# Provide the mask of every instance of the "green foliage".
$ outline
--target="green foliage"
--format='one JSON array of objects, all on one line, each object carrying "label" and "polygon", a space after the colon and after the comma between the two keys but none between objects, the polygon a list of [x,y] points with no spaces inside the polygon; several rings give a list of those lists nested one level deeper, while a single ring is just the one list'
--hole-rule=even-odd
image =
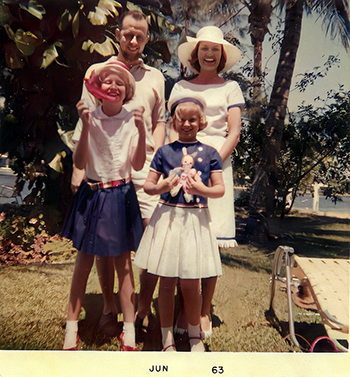
[{"label": "green foliage", "polygon": [[[326,99],[317,107],[310,105],[300,105],[297,113],[290,113],[283,132],[281,151],[277,165],[278,173],[278,180],[275,194],[285,199],[290,188],[295,196],[298,191],[304,192],[311,189],[311,185],[315,180],[329,187],[331,192],[339,194],[349,192],[350,172],[350,93],[345,91],[341,86],[338,92],[330,91]],[[237,153],[234,156],[234,178],[236,184],[250,186],[254,176],[254,171],[259,159],[260,147],[263,139],[262,126],[263,118],[253,116],[248,120],[243,120],[241,136],[241,140],[236,149]]]},{"label": "green foliage", "polygon": [[315,108],[311,105],[306,106],[301,105],[298,112],[290,115],[289,121],[285,128],[283,136],[282,149],[279,162],[279,170],[280,174],[279,187],[287,189],[292,188],[295,195],[299,189],[304,192],[309,189],[314,181],[320,182],[332,189],[334,193],[343,193],[347,191],[350,177],[349,171],[350,143],[349,123],[350,117],[350,92],[344,92],[340,87],[339,92],[329,92],[328,97],[322,106]]},{"label": "green foliage", "polygon": [[347,191],[350,177],[350,101],[350,93],[344,91],[341,86],[338,92],[330,91],[322,106],[317,107],[301,105],[297,114],[291,114],[289,123],[286,127],[284,135],[284,149],[288,151],[281,159],[281,165],[285,179],[291,187],[301,184],[304,189],[310,186],[314,180],[334,188],[337,193],[343,193]]},{"label": "green foliage", "polygon": [[313,71],[306,72],[302,75],[298,75],[303,77],[295,84],[295,86],[300,92],[304,92],[309,85],[313,85],[317,79],[319,79],[325,77],[331,68],[335,65],[339,68],[340,63],[340,59],[336,56],[332,55],[329,55],[327,61],[323,64],[323,68],[322,66],[315,67],[311,70]]},{"label": "green foliage", "polygon": [[[41,263],[48,260],[52,260],[56,257],[53,255],[48,256],[49,248],[44,247],[47,244],[61,239],[58,234],[61,228],[64,216],[60,211],[56,210],[54,206],[40,204],[33,206],[4,204],[0,208],[0,264],[18,264]],[[68,239],[65,246],[70,254],[72,250],[72,245],[67,245]]]},{"label": "green foliage", "polygon": [[259,159],[259,154],[260,148],[263,138],[261,123],[261,119],[256,119],[243,119],[242,125],[240,141],[233,156],[234,178],[236,184],[243,185],[247,185],[251,184],[253,179],[256,165]]},{"label": "green foliage", "polygon": [[19,216],[16,214],[7,216],[2,222],[0,228],[0,236],[2,248],[6,245],[11,246],[11,249],[15,245],[20,246],[20,248],[26,252],[30,251],[33,244],[37,236],[45,236],[47,235],[45,222],[43,218],[43,214],[39,214],[38,218],[28,218],[25,216]]},{"label": "green foliage", "polygon": [[[29,177],[30,187],[40,187],[37,199],[35,191],[28,200],[29,204],[54,201],[64,207],[69,202],[71,165],[71,137],[78,118],[75,106],[80,97],[84,74],[87,68],[93,63],[102,61],[117,53],[118,45],[115,40],[114,31],[117,26],[117,16],[127,8],[114,0],[0,0],[0,37],[3,43],[3,48],[0,52],[0,95],[6,98],[5,106],[0,115],[0,153],[9,153],[12,167],[18,175],[17,189],[20,193],[24,179],[28,179],[28,171],[34,171]],[[158,2],[141,0],[126,4],[130,7],[140,3],[144,12],[149,16],[151,40],[146,52],[146,61],[150,62],[158,60],[170,61],[170,52],[167,44],[171,34],[180,31],[160,11],[171,12],[170,2],[164,1],[160,8]],[[40,170],[40,176],[35,176],[35,168]]]},{"label": "green foliage", "polygon": [[[107,24],[115,20],[121,5],[113,0],[65,0],[55,1],[43,0],[39,1],[3,0],[0,7],[4,14],[1,19],[0,34],[3,43],[3,49],[0,55],[1,73],[1,94],[6,100],[6,105],[1,114],[0,139],[0,153],[8,152],[12,166],[18,175],[18,190],[29,173],[29,185],[38,191],[32,190],[32,198],[28,198],[28,205],[48,199],[46,187],[60,186],[60,177],[55,174],[58,165],[62,168],[57,172],[62,172],[63,165],[67,166],[67,178],[69,174],[70,157],[69,140],[66,136],[75,126],[77,119],[75,105],[80,97],[84,73],[88,66],[95,61],[100,61],[117,52],[116,44],[106,34]],[[89,51],[84,51],[83,46],[88,41],[94,44]],[[69,179],[64,179],[66,187],[62,190],[69,190]],[[60,203],[63,199],[59,194],[55,199]],[[59,122],[64,116],[69,122]]]},{"label": "green foliage", "polygon": [[235,200],[235,206],[239,207],[248,208],[249,208],[249,206],[250,192],[246,190],[242,190],[239,194],[237,198]]}]

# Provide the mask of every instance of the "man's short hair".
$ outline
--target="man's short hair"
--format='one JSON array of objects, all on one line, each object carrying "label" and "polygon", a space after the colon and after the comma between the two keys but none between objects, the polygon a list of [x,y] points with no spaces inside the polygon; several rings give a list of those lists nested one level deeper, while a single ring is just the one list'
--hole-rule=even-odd
[{"label": "man's short hair", "polygon": [[119,19],[119,29],[122,29],[123,25],[123,20],[124,22],[125,17],[130,16],[136,20],[139,21],[145,20],[148,26],[148,23],[146,15],[140,11],[136,10],[130,10],[121,14],[120,18]]}]

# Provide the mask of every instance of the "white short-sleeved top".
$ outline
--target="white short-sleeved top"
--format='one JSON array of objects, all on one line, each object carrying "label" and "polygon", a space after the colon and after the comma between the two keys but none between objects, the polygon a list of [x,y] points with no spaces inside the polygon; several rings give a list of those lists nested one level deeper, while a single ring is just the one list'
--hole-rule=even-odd
[{"label": "white short-sleeved top", "polygon": [[131,165],[130,160],[136,147],[138,140],[138,131],[135,125],[134,118],[132,114],[123,107],[121,112],[114,116],[108,116],[103,113],[101,105],[90,114],[92,119],[90,128],[88,141],[89,155],[86,167],[86,174],[89,179],[105,182],[108,181],[129,178],[131,174]]},{"label": "white short-sleeved top", "polygon": [[[134,98],[129,102],[123,106],[129,111],[142,106],[146,109],[143,115],[146,134],[146,145],[148,154],[154,152],[153,128],[157,123],[165,121],[165,82],[163,74],[158,69],[148,66],[140,59],[138,64],[134,65],[130,71],[134,77],[136,84]],[[98,106],[100,105],[100,101],[88,92],[84,84],[81,98],[85,100],[92,111]],[[82,126],[80,120],[77,124],[73,137],[73,141],[76,142],[79,140]],[[94,64],[86,71],[85,77],[88,78],[93,70],[94,70],[107,63],[105,62]],[[117,57],[111,57],[107,62],[112,62],[113,60],[117,60]]]},{"label": "white short-sleeved top", "polygon": [[170,97],[176,93],[183,91],[191,91],[199,93],[205,99],[207,107],[206,108],[205,113],[208,123],[207,127],[198,133],[198,139],[207,143],[217,148],[220,147],[209,142],[207,136],[217,137],[221,139],[225,138],[227,135],[227,113],[230,108],[235,107],[244,107],[245,101],[241,89],[236,81],[225,81],[224,83],[216,84],[196,84],[185,80],[181,80],[174,85]]}]

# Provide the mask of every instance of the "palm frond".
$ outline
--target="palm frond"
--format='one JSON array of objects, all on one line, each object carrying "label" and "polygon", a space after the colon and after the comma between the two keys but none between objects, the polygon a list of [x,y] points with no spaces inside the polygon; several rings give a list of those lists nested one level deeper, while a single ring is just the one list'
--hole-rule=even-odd
[{"label": "palm frond", "polygon": [[320,0],[318,1],[313,1],[312,10],[316,11],[320,16],[323,20],[323,27],[327,35],[328,35],[333,39],[339,39],[346,50],[349,51],[350,47],[350,23],[349,4],[349,0],[328,0],[324,1]]}]

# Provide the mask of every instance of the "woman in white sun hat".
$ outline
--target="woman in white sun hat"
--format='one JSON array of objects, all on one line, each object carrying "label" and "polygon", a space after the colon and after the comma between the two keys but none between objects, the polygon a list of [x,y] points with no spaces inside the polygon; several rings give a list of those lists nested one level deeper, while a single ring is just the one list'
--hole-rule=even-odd
[{"label": "woman in white sun hat", "polygon": [[[206,101],[207,105],[205,113],[209,125],[198,133],[198,138],[201,142],[209,145],[217,149],[223,161],[223,174],[225,186],[225,196],[219,199],[209,199],[208,203],[214,229],[216,233],[219,247],[233,247],[238,245],[235,239],[234,197],[231,156],[240,139],[241,123],[241,113],[245,103],[241,90],[237,82],[233,81],[227,81],[218,74],[225,72],[238,62],[241,57],[241,53],[239,49],[224,39],[222,31],[217,26],[205,26],[199,30],[195,38],[187,37],[187,41],[178,47],[178,56],[182,65],[194,72],[196,76],[189,80],[182,80],[176,83],[170,95],[170,99],[183,91],[190,91],[201,94]],[[217,278],[202,279],[203,301],[201,319],[201,325],[204,337],[210,336],[212,332],[212,325],[210,312],[211,308],[211,302],[214,292]],[[184,328],[181,319],[178,323],[178,328]]]}]

